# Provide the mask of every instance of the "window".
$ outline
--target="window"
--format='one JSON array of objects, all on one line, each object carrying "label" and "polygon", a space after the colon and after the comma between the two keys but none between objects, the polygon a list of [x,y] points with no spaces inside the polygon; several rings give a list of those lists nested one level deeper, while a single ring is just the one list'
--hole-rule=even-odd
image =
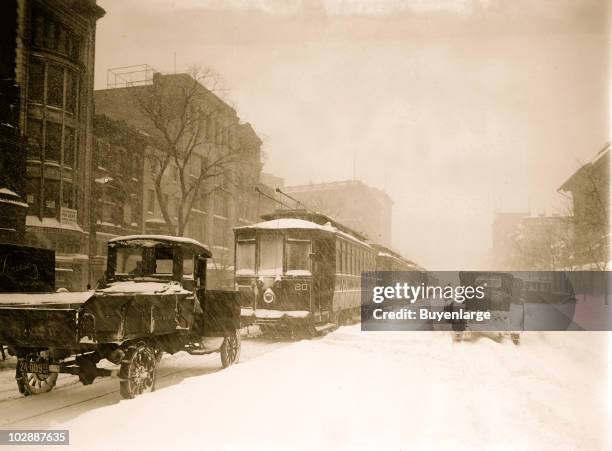
[{"label": "window", "polygon": [[132,167],[131,174],[132,172],[132,177],[138,179],[140,178],[141,168],[141,160],[139,155],[137,154],[133,154],[132,157]]},{"label": "window", "polygon": [[77,63],[80,55],[80,48],[81,40],[79,36],[54,18],[47,15],[34,6],[33,13],[32,42],[33,46],[44,50],[51,51],[69,58]]},{"label": "window", "polygon": [[228,217],[228,204],[227,199],[223,195],[219,193],[215,193],[213,198],[213,202],[214,214],[224,217]]},{"label": "window", "polygon": [[271,275],[282,274],[283,268],[283,236],[272,234],[264,234],[260,236],[259,245],[259,275]]},{"label": "window", "polygon": [[66,110],[71,113],[75,113],[76,109],[76,104],[78,89],[78,84],[77,75],[71,70],[67,71],[66,86]]},{"label": "window", "polygon": [[56,26],[55,22],[51,20],[47,20],[45,26],[45,34],[44,47],[52,50],[56,49],[56,36],[55,29],[56,31]]},{"label": "window", "polygon": [[40,216],[40,178],[28,178],[26,184],[26,200],[29,206],[28,214],[38,216]]},{"label": "window", "polygon": [[190,175],[194,176],[195,177],[199,177],[200,175],[201,164],[201,160],[199,156],[192,156],[189,162],[189,167]]},{"label": "window", "polygon": [[33,159],[40,160],[42,156],[42,138],[43,134],[42,125],[42,121],[34,119],[28,119],[28,129],[27,133],[28,143],[28,157]]},{"label": "window", "polygon": [[338,240],[336,243],[336,271],[337,273],[341,273],[341,263],[342,259],[341,248],[341,244]]},{"label": "window", "polygon": [[163,204],[162,208],[165,208],[168,213],[169,207],[169,195],[167,194],[162,194],[162,200]]},{"label": "window", "polygon": [[115,274],[129,274],[137,276],[143,276],[144,272],[142,258],[142,249],[134,248],[119,248],[117,251],[116,267]]},{"label": "window", "polygon": [[47,122],[47,130],[46,137],[47,137],[45,149],[45,160],[50,161],[59,162],[61,154],[61,134],[62,132],[61,125],[53,122]]},{"label": "window", "polygon": [[287,239],[287,274],[302,275],[310,274],[310,254],[311,244],[310,240],[305,240]]},{"label": "window", "polygon": [[154,213],[155,209],[155,192],[152,188],[148,190],[147,203],[147,211],[151,213]]},{"label": "window", "polygon": [[59,202],[59,181],[57,180],[45,179],[44,188],[44,217],[48,217],[57,218],[59,209],[58,210]]},{"label": "window", "polygon": [[71,183],[64,181],[62,185],[62,207],[73,209],[75,207],[74,202],[74,193],[73,186]]},{"label": "window", "polygon": [[164,275],[173,274],[173,250],[170,248],[155,248],[155,263],[154,274]]},{"label": "window", "polygon": [[66,127],[64,131],[64,139],[65,137],[64,145],[64,149],[63,162],[65,167],[74,168],[74,162],[75,136],[74,131],[71,127]]},{"label": "window", "polygon": [[227,231],[230,230],[226,219],[214,218],[213,221],[213,245],[217,246],[226,247],[227,245]]},{"label": "window", "polygon": [[175,195],[174,198],[174,216],[178,217],[180,208],[181,206],[181,198],[177,195]]},{"label": "window", "polygon": [[47,77],[47,105],[61,108],[63,107],[64,85],[64,71],[62,67],[50,63],[47,67],[48,72]]},{"label": "window", "polygon": [[255,248],[256,250],[255,240],[242,241],[238,241],[236,248],[236,275],[246,275],[255,274]]},{"label": "window", "polygon": [[194,277],[193,276],[194,270],[194,257],[190,255],[183,258],[183,276],[190,278]]},{"label": "window", "polygon": [[33,59],[30,65],[29,70],[28,95],[28,98],[30,102],[41,104],[43,103],[44,87],[44,66],[40,60]]}]

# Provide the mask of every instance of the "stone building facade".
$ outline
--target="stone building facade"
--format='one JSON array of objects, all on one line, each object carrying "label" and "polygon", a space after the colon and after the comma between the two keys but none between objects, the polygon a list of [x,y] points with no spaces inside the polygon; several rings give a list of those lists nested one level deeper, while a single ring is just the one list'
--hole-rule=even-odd
[{"label": "stone building facade", "polygon": [[76,290],[84,289],[88,282],[87,237],[90,193],[91,147],[93,111],[93,82],[96,23],[105,13],[93,0],[7,0],[2,2],[2,14],[15,24],[15,34],[6,29],[3,34],[3,79],[13,93],[8,95],[19,100],[12,109],[17,133],[24,141],[23,148],[17,148],[18,158],[23,164],[18,163],[11,177],[22,182],[15,184],[14,191],[28,204],[24,242],[28,245],[56,250],[56,286]]}]

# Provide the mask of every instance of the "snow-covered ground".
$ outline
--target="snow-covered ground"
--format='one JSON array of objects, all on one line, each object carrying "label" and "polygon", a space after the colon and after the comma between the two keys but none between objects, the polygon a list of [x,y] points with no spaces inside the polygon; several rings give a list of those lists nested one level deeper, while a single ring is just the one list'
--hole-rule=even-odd
[{"label": "snow-covered ground", "polygon": [[[506,340],[499,343],[484,335],[463,343],[453,343],[448,332],[361,332],[358,326],[347,326],[316,340],[286,343],[249,356],[250,341],[244,341],[247,361],[219,372],[215,356],[207,356],[205,362],[179,356],[164,360],[160,373],[185,365],[200,366],[200,373],[168,383],[161,383],[157,391],[129,401],[119,401],[117,392],[69,408],[14,423],[10,427],[29,428],[70,429],[71,450],[256,449],[366,449],[370,450],[447,449],[575,449],[594,450],[611,449],[607,441],[610,413],[606,399],[608,371],[608,334],[583,332],[525,333],[519,347]],[[45,401],[44,397],[10,401],[13,412],[1,412],[5,420]],[[90,387],[79,387],[79,394],[103,384],[116,390],[117,381],[105,381]],[[66,400],[79,399],[74,389],[64,389]],[[0,403],[0,410],[10,406]]]}]

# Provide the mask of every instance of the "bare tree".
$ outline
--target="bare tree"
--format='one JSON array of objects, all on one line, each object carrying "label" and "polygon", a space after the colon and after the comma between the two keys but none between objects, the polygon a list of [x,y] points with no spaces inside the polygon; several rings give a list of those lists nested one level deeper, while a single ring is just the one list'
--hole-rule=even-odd
[{"label": "bare tree", "polygon": [[[243,148],[237,135],[238,120],[232,107],[215,94],[222,91],[218,76],[213,71],[194,68],[186,74],[156,76],[153,84],[133,91],[141,112],[155,132],[156,148],[150,148],[147,157],[151,164],[156,197],[169,233],[181,236],[185,233],[192,211],[198,200],[221,188],[232,176],[232,169],[245,157],[247,149]],[[178,198],[174,200],[175,220],[170,210],[170,201],[164,194],[164,180],[171,168],[175,172],[174,176],[178,184]]]},{"label": "bare tree", "polygon": [[[555,217],[523,219],[514,237],[514,249],[510,264],[514,269],[567,270],[585,269],[605,270],[608,259],[609,245],[609,171],[607,162],[600,161],[598,167],[591,164],[582,165],[574,182],[563,190],[572,191],[572,196],[563,195],[572,202]],[[537,229],[528,229],[529,220],[543,222]]]}]

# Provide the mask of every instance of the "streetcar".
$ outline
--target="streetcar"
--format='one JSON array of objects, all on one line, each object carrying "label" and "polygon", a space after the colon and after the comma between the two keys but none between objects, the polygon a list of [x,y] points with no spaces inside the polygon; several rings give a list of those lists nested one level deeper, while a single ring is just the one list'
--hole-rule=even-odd
[{"label": "streetcar", "polygon": [[288,333],[292,336],[312,336],[359,317],[361,301],[361,273],[375,271],[377,252],[364,235],[341,224],[326,215],[302,210],[281,210],[261,217],[264,222],[235,228],[235,278],[240,297],[242,317],[260,326],[263,333],[282,334]]},{"label": "streetcar", "polygon": [[[389,248],[370,242],[365,235],[349,228],[326,215],[299,209],[293,210],[286,209],[263,215],[260,223],[235,228],[235,280],[240,296],[243,324],[249,323],[258,325],[264,334],[308,337],[360,319],[362,304],[362,292],[368,292],[366,288],[370,284],[386,282],[378,279],[395,271],[412,271],[419,282],[426,276],[426,271]],[[378,271],[386,271],[382,276]]]},{"label": "streetcar", "polygon": [[378,285],[385,286],[393,285],[394,281],[399,278],[403,282],[407,282],[413,285],[418,285],[427,283],[428,279],[427,271],[416,263],[404,257],[398,252],[388,247],[378,244],[372,244],[377,253],[376,258],[376,268]]}]

